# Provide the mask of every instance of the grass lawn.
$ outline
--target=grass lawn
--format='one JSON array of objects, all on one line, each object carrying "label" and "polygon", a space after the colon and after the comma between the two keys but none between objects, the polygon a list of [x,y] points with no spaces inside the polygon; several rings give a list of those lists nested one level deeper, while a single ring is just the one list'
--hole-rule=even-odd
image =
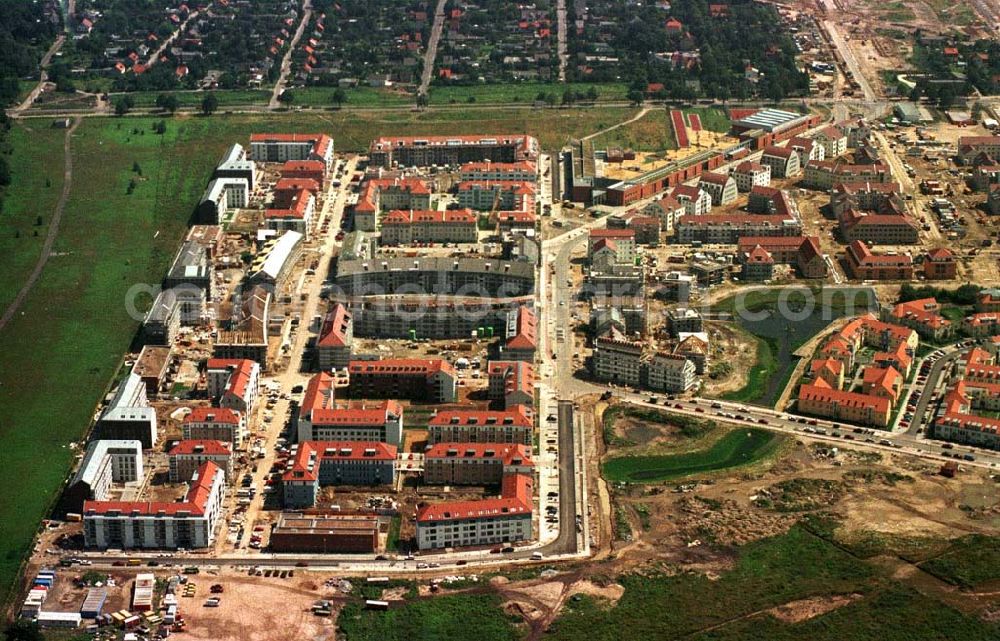
[{"label": "grass lawn", "polygon": [[699,107],[695,108],[689,108],[684,110],[686,114],[695,114],[699,115],[703,128],[707,130],[721,133],[725,133],[729,131],[731,127],[731,121],[728,117],[723,109],[712,107]]},{"label": "grass lawn", "polygon": [[974,535],[958,539],[946,553],[920,564],[922,569],[948,582],[966,589],[975,588],[983,584],[1000,580],[1000,538]]},{"label": "grass lawn", "polygon": [[644,152],[654,152],[678,148],[667,112],[653,109],[640,119],[602,134],[591,141],[595,149],[606,149],[614,147]]},{"label": "grass lawn", "polygon": [[625,101],[628,89],[627,85],[620,83],[595,84],[589,83],[537,83],[528,82],[524,83],[489,84],[462,86],[430,86],[428,98],[431,105],[438,105],[468,102],[471,96],[478,103],[515,103],[530,104],[542,93],[555,94],[559,104],[566,89],[579,93],[586,93],[592,88],[597,90],[597,102]]},{"label": "grass lawn", "polygon": [[960,324],[966,316],[966,310],[960,307],[952,306],[943,306],[940,311],[941,315],[952,322],[952,324]]},{"label": "grass lawn", "polygon": [[348,604],[339,614],[337,624],[343,638],[349,641],[445,641],[474,638],[478,641],[514,641],[520,637],[511,619],[504,614],[499,597],[493,594],[478,594],[474,595],[453,595],[427,598],[406,602],[387,611],[377,611],[365,610],[361,604]]},{"label": "grass lawn", "polygon": [[[343,88],[347,100],[340,106],[344,108],[365,107],[405,107],[415,105],[415,97],[401,90],[385,89],[379,89],[367,87]],[[293,106],[300,105],[318,107],[332,107],[336,106],[331,99],[336,87],[311,86],[307,87],[291,87],[294,97]]]},{"label": "grass lawn", "polygon": [[626,591],[615,607],[608,607],[605,602],[584,598],[572,605],[555,623],[556,631],[546,637],[557,640],[615,641],[629,639],[680,639],[711,626],[725,623],[750,613],[795,599],[868,591],[873,572],[866,564],[796,526],[785,535],[759,541],[739,548],[734,568],[714,581],[700,574],[679,574],[672,576],[655,574],[622,576],[618,579]]},{"label": "grass lawn", "polygon": [[[11,168],[11,185],[4,190],[3,210],[0,220],[0,271],[4,276],[0,281],[0,310],[4,310],[14,298],[37,261],[48,230],[51,214],[60,196],[63,184],[64,159],[63,146],[66,130],[51,128],[48,120],[15,121],[10,132],[8,144],[14,152]],[[42,224],[38,225],[39,215]]]},{"label": "grass lawn", "polygon": [[[10,476],[0,497],[0,602],[4,599],[40,521],[61,485],[74,458],[67,444],[82,437],[139,324],[126,313],[126,291],[135,283],[159,283],[174,254],[211,169],[228,140],[213,137],[211,119],[172,120],[164,137],[151,133],[151,119],[87,119],[79,126],[73,137],[74,169],[73,186],[50,261],[19,313],[0,334],[0,438],[0,463]],[[15,156],[29,157],[39,150],[36,141],[50,136],[46,131],[37,135],[16,135]],[[12,188],[12,201],[30,201],[34,190],[48,198],[48,192],[31,183],[21,183]],[[0,258],[3,273],[23,262],[21,246]],[[131,196],[126,194],[134,163],[139,163],[143,176]],[[41,465],[38,452],[45,452]]]},{"label": "grass lawn", "polygon": [[707,449],[678,454],[651,456],[625,456],[608,459],[602,466],[603,475],[608,481],[635,482],[640,483],[660,481],[751,464],[775,452],[783,441],[783,437],[764,430],[739,428],[729,432]]},{"label": "grass lawn", "polygon": [[[135,107],[154,107],[158,96],[162,94],[174,95],[177,99],[180,107],[199,107],[207,92],[195,91],[155,92],[144,92],[114,93],[109,95],[110,103],[114,104],[120,97],[129,96],[133,99]],[[267,104],[271,95],[269,91],[257,90],[219,90],[211,92],[217,97],[220,109],[235,106],[256,104],[263,105]]]}]

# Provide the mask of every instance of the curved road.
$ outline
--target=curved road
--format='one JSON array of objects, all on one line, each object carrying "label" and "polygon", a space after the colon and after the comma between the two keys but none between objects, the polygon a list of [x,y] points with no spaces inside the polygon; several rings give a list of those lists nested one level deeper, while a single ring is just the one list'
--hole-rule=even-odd
[{"label": "curved road", "polygon": [[72,184],[72,167],[71,136],[81,121],[78,119],[74,119],[73,124],[67,129],[64,142],[64,179],[63,188],[50,222],[48,230],[41,252],[34,268],[15,298],[0,317],[0,331],[12,319],[17,310],[23,303],[28,294],[39,278],[49,258],[53,244],[58,234],[62,215],[67,201]]}]

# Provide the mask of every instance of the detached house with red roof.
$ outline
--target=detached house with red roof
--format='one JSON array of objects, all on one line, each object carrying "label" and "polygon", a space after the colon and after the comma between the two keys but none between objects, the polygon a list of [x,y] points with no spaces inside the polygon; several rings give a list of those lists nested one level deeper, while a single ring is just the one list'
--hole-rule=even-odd
[{"label": "detached house with red roof", "polygon": [[175,502],[113,501],[85,501],[83,508],[83,531],[85,547],[100,549],[202,549],[214,544],[218,522],[222,514],[226,485],[224,470],[209,461],[202,464],[195,472],[183,501]]},{"label": "detached house with red roof", "polygon": [[404,418],[402,406],[394,400],[351,402],[342,401],[338,403],[335,399],[334,377],[324,372],[312,376],[305,391],[299,412],[297,428],[297,441],[352,441],[381,442],[397,445],[401,444]]},{"label": "detached house with red roof", "polygon": [[397,449],[395,445],[378,442],[305,441],[293,446],[288,465],[282,475],[283,506],[287,509],[309,508],[314,506],[321,487],[335,485],[366,486],[393,485],[396,479],[397,465]]},{"label": "detached house with red roof", "polygon": [[351,360],[353,340],[353,316],[346,306],[341,303],[335,303],[324,319],[319,335],[316,341],[316,348],[319,368],[323,371],[346,368]]}]

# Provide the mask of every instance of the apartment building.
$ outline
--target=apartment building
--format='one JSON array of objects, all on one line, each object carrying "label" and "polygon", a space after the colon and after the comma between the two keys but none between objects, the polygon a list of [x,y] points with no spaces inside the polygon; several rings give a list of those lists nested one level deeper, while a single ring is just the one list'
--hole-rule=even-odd
[{"label": "apartment building", "polygon": [[[588,238],[588,256],[592,263],[599,264],[605,263],[612,264],[617,263],[634,264],[636,255],[635,229],[621,229],[595,228],[590,231]],[[601,258],[602,253],[608,254],[606,259]]]},{"label": "apartment building", "polygon": [[536,138],[530,136],[502,134],[498,135],[456,136],[410,136],[377,138],[372,141],[368,153],[371,165],[389,168],[395,165],[402,166],[460,165],[467,163],[484,161],[510,163],[525,161],[536,162],[541,149]]},{"label": "apartment building", "polygon": [[245,442],[247,435],[246,417],[242,413],[226,408],[198,407],[193,409],[184,419],[182,426],[182,435],[185,440],[214,440],[228,443],[233,450],[240,448]]},{"label": "apartment building", "polygon": [[282,163],[291,160],[314,160],[323,162],[327,171],[332,167],[334,154],[334,146],[333,139],[325,134],[287,134],[263,133],[261,134],[252,134],[250,138],[250,156],[252,160],[259,162]]},{"label": "apartment building", "polygon": [[384,442],[395,446],[401,444],[404,420],[403,408],[396,400],[353,402],[336,402],[335,397],[334,377],[325,372],[313,376],[306,387],[299,411],[297,429],[297,441],[347,441]]},{"label": "apartment building", "polygon": [[647,205],[642,211],[646,215],[659,218],[663,232],[672,233],[679,218],[686,213],[686,205],[672,196],[668,195]]},{"label": "apartment building", "polygon": [[817,189],[828,190],[838,183],[862,183],[866,182],[883,183],[892,181],[892,175],[889,166],[882,162],[859,164],[853,164],[837,160],[827,160],[810,163],[806,168],[802,185]]},{"label": "apartment building", "polygon": [[440,256],[436,257],[388,257],[369,260],[339,261],[334,282],[347,296],[366,295],[393,295],[405,288],[411,295],[414,288],[426,294],[451,295],[461,292],[466,296],[479,296],[501,298],[527,296],[534,292],[534,266],[524,261],[505,261],[485,258]]},{"label": "apartment building", "polygon": [[933,297],[899,303],[887,312],[885,320],[914,330],[922,337],[940,342],[949,338],[953,334],[954,328],[951,322],[940,314],[941,306]]},{"label": "apartment building", "polygon": [[801,167],[799,156],[794,149],[787,147],[779,147],[772,145],[768,145],[764,149],[759,163],[770,168],[772,178],[790,178],[796,176],[800,173]]},{"label": "apartment building", "polygon": [[346,306],[341,303],[335,303],[325,317],[316,342],[316,348],[319,367],[322,371],[346,368],[351,359],[354,333],[353,316]]},{"label": "apartment building", "polygon": [[90,442],[79,467],[69,483],[63,497],[63,504],[68,511],[79,512],[82,508],[85,501],[103,501],[108,498],[112,483],[141,483],[145,476],[141,442],[134,440],[95,440]]},{"label": "apartment building", "polygon": [[157,418],[155,409],[149,406],[146,385],[140,376],[133,371],[120,383],[114,395],[101,414],[95,427],[95,433],[98,439],[115,440],[138,440],[144,449],[152,448],[157,439]]},{"label": "apartment building", "polygon": [[195,472],[183,501],[171,502],[85,501],[83,508],[83,530],[85,547],[100,549],[200,549],[214,545],[218,522],[222,514],[226,487],[224,471],[211,462],[206,462]]},{"label": "apartment building", "polygon": [[957,261],[953,253],[946,248],[936,248],[931,250],[925,255],[923,263],[923,269],[924,277],[928,280],[954,280],[957,276]]},{"label": "apartment building", "polygon": [[500,211],[495,214],[497,225],[497,230],[500,235],[513,234],[524,234],[535,230],[537,223],[537,216],[534,210],[526,211]]},{"label": "apartment building", "polygon": [[800,168],[804,168],[814,161],[821,161],[825,159],[825,148],[816,140],[799,136],[790,138],[786,144],[787,147],[793,149],[799,157],[799,162]]},{"label": "apartment building", "polygon": [[900,245],[919,244],[919,226],[909,215],[902,213],[875,213],[849,209],[840,216],[839,226],[842,237],[847,242],[861,241],[871,245],[881,244],[888,245]]},{"label": "apartment building", "polygon": [[172,482],[185,482],[191,479],[199,468],[207,461],[213,463],[225,472],[226,478],[232,479],[233,461],[231,446],[227,443],[219,440],[192,439],[178,441],[168,452],[169,474],[168,478]]},{"label": "apartment building", "polygon": [[487,443],[507,445],[522,445],[530,448],[533,441],[533,419],[525,405],[517,405],[504,410],[440,410],[428,421],[428,444],[433,445],[441,443]]},{"label": "apartment building", "polygon": [[538,337],[537,318],[533,309],[527,305],[523,305],[507,313],[502,347],[500,351],[504,359],[529,362],[533,362],[538,345]]},{"label": "apartment building", "polygon": [[456,372],[449,362],[438,359],[385,359],[377,361],[351,361],[348,367],[350,378],[348,390],[349,395],[356,398],[405,398],[416,401],[435,403],[453,403],[456,399]]},{"label": "apartment building", "polygon": [[838,218],[850,209],[865,211],[880,212],[892,208],[901,211],[906,209],[900,194],[900,186],[898,182],[890,181],[888,182],[841,182],[834,185],[830,197],[829,205],[834,216]]},{"label": "apartment building", "polygon": [[458,547],[506,544],[530,540],[532,536],[533,504],[533,477],[527,474],[511,474],[502,480],[500,498],[466,501],[452,501],[418,506],[416,518],[416,535],[418,549],[425,550]]},{"label": "apartment building", "polygon": [[634,215],[628,221],[628,228],[634,230],[635,234],[635,242],[639,245],[646,245],[655,247],[659,245],[660,235],[662,229],[660,217],[652,216]]},{"label": "apartment building", "polygon": [[862,240],[855,240],[848,245],[845,252],[845,265],[848,275],[852,278],[859,280],[912,280],[914,272],[912,257],[908,254],[874,254]]},{"label": "apartment building", "polygon": [[155,299],[143,322],[143,339],[146,344],[159,345],[172,345],[178,334],[181,324],[181,313],[176,294],[173,290],[167,289],[161,291]]},{"label": "apartment building", "polygon": [[521,406],[529,408],[534,407],[534,387],[536,379],[536,375],[534,367],[531,363],[523,361],[490,361],[487,368],[489,385],[488,389],[489,399],[498,405],[507,410]]},{"label": "apartment building", "polygon": [[711,212],[713,200],[711,195],[706,191],[700,187],[695,187],[681,184],[674,188],[671,192],[669,197],[680,203],[684,206],[685,215],[692,216],[698,216],[705,215]]},{"label": "apartment building", "polygon": [[822,378],[813,383],[800,386],[796,408],[799,413],[858,424],[883,428],[888,425],[892,405],[889,399],[855,392],[849,392],[830,388]]},{"label": "apartment building", "polygon": [[429,297],[402,295],[391,297],[376,296],[350,299],[346,304],[353,317],[353,332],[356,336],[371,338],[394,338],[465,339],[475,334],[487,338],[501,337],[506,342],[508,329],[516,326],[516,316],[518,308],[532,299],[524,297],[495,299],[491,298],[440,296]]},{"label": "apartment building", "polygon": [[172,290],[180,309],[181,323],[187,325],[196,325],[206,320],[206,304],[213,296],[214,265],[204,245],[193,241],[185,241],[181,246],[164,280],[164,288]]},{"label": "apartment building", "polygon": [[482,211],[534,211],[535,190],[532,183],[524,181],[461,181],[457,187],[457,199],[459,206]]},{"label": "apartment building", "polygon": [[781,236],[802,236],[802,226],[797,218],[781,215],[731,214],[720,214],[709,216],[683,216],[678,222],[675,235],[675,242],[682,244],[697,242],[716,244],[735,244],[744,236],[766,237]]},{"label": "apartment building", "polygon": [[306,441],[293,445],[288,465],[282,475],[282,487],[283,507],[291,509],[311,508],[315,505],[321,487],[336,485],[367,486],[386,485],[390,486],[395,483],[397,470],[397,449],[395,445],[379,442]]},{"label": "apartment building", "polygon": [[242,293],[242,300],[230,319],[221,324],[213,349],[213,357],[225,359],[248,359],[259,363],[262,368],[266,368],[268,363],[269,322],[272,297],[271,292],[265,287],[258,285]]},{"label": "apartment building", "polygon": [[303,250],[303,234],[295,231],[288,230],[281,233],[280,237],[267,242],[261,247],[251,263],[247,271],[249,275],[247,282],[251,286],[262,285],[277,290],[282,288],[294,265],[298,262]]},{"label": "apartment building", "polygon": [[245,179],[251,191],[257,187],[257,173],[255,163],[248,157],[245,148],[236,142],[228,149],[220,160],[212,174],[212,179]]},{"label": "apartment building", "polygon": [[521,474],[532,475],[534,467],[530,447],[520,444],[469,442],[439,442],[428,448],[424,455],[424,467],[423,482],[430,485],[499,485],[506,474]]},{"label": "apartment building", "polygon": [[196,219],[203,224],[215,225],[222,221],[226,214],[233,210],[246,207],[250,198],[251,186],[248,180],[244,178],[218,178],[209,182],[202,196],[196,209]]},{"label": "apartment building", "polygon": [[745,282],[763,282],[772,280],[774,276],[775,260],[769,252],[758,244],[748,251],[738,254],[738,259],[741,265],[740,277]]},{"label": "apartment building", "polygon": [[964,318],[962,322],[962,331],[967,335],[977,338],[991,337],[1000,334],[1000,313],[994,312],[982,312],[972,314]]},{"label": "apartment building", "polygon": [[507,162],[486,162],[474,162],[463,164],[459,170],[459,176],[461,181],[487,182],[492,181],[517,181],[535,183],[538,177],[537,164],[533,161]]},{"label": "apartment building", "polygon": [[737,188],[739,192],[749,192],[753,187],[758,186],[766,187],[770,185],[771,177],[771,170],[770,166],[761,164],[756,162],[744,161],[738,165],[731,174],[736,183]]},{"label": "apartment building", "polygon": [[377,230],[381,212],[396,210],[429,210],[431,206],[431,189],[425,181],[417,178],[390,178],[386,179],[369,179],[362,184],[357,203],[351,208],[354,230],[373,232]]},{"label": "apartment building", "polygon": [[696,369],[696,364],[681,355],[658,352],[652,355],[648,364],[648,371],[647,384],[650,389],[673,393],[685,392],[693,388],[697,382]]},{"label": "apartment building", "polygon": [[779,215],[798,219],[799,213],[795,202],[786,191],[777,188],[764,186],[753,186],[749,193],[747,209],[750,213],[764,215]]},{"label": "apartment building", "polygon": [[709,194],[711,198],[713,206],[725,205],[735,201],[738,195],[738,188],[735,179],[729,175],[712,172],[706,172],[700,175],[698,187]]},{"label": "apartment building", "polygon": [[764,249],[770,254],[776,264],[786,264],[796,267],[800,277],[814,279],[825,278],[828,274],[828,265],[819,245],[819,238],[814,236],[764,237],[745,236],[740,238],[738,244],[738,255],[748,255],[757,247]]},{"label": "apartment building", "polygon": [[264,222],[266,227],[280,232],[288,230],[302,234],[304,238],[308,240],[310,236],[317,202],[315,196],[307,190],[301,189],[288,198],[272,203],[273,207],[264,210]]},{"label": "apartment building", "polygon": [[245,359],[225,359],[213,358],[208,360],[206,375],[208,396],[220,407],[230,409],[248,417],[252,416],[258,399],[261,373],[259,363]]},{"label": "apartment building", "polygon": [[592,370],[596,379],[609,382],[636,387],[643,382],[643,362],[644,342],[626,339],[622,334],[614,330],[605,335],[595,339],[592,360]]},{"label": "apartment building", "polygon": [[289,160],[284,162],[280,169],[280,176],[285,179],[310,180],[318,184],[322,185],[325,179],[327,167],[324,162],[317,160]]},{"label": "apartment building", "polygon": [[436,210],[394,210],[386,213],[381,222],[381,245],[407,245],[415,242],[452,243],[473,243],[478,241],[477,215],[469,209],[440,211]]},{"label": "apartment building", "polygon": [[819,131],[814,138],[824,148],[824,155],[826,159],[832,159],[847,153],[848,145],[848,138],[844,131],[838,126],[831,125]]},{"label": "apartment building", "polygon": [[960,137],[958,141],[958,159],[965,164],[969,163],[979,154],[984,153],[994,159],[1000,158],[1000,136],[992,135],[986,136],[970,136]]}]

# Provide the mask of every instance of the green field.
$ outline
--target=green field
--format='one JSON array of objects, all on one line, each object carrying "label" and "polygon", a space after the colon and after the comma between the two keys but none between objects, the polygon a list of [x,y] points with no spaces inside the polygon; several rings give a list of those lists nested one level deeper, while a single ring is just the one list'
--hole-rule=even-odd
[{"label": "green field", "polygon": [[684,453],[654,456],[622,456],[608,459],[603,465],[603,475],[609,481],[644,483],[660,481],[747,465],[762,459],[775,452],[783,441],[783,437],[764,430],[754,429],[738,429],[728,433],[707,449]]},{"label": "green field", "polygon": [[478,641],[515,641],[519,636],[513,622],[504,614],[499,597],[492,594],[452,595],[410,601],[386,611],[365,610],[361,604],[348,604],[340,613],[337,620],[339,630],[347,641],[445,641],[474,638]]},{"label": "green field", "polygon": [[557,98],[557,104],[561,103],[563,94],[567,89],[577,93],[586,93],[592,88],[597,90],[597,102],[619,102],[626,101],[627,85],[620,83],[599,84],[585,83],[527,83],[488,84],[465,86],[431,86],[428,97],[431,105],[438,105],[468,102],[471,96],[476,103],[532,103],[542,93],[554,94]]},{"label": "green field", "polygon": [[[109,94],[110,104],[115,104],[118,99],[127,96],[132,98],[135,107],[143,107],[150,108],[155,106],[156,100],[161,94],[174,95],[177,99],[180,107],[199,107],[207,92],[197,91],[181,91],[167,92],[141,92],[115,93]],[[256,90],[218,90],[211,92],[216,96],[220,110],[229,107],[245,105],[267,105],[271,95],[270,91]]]},{"label": "green field", "polygon": [[[66,130],[51,128],[47,120],[14,125],[10,132],[8,144],[15,153],[13,157],[16,161],[10,163],[12,186],[6,190],[0,220],[0,254],[4,278],[0,280],[0,310],[5,309],[14,298],[37,261],[48,230],[52,212],[59,198],[63,184],[64,157],[63,146]],[[41,215],[41,226],[37,219]]]},{"label": "green field", "polygon": [[[568,600],[566,608],[545,637],[556,640],[623,641],[637,639],[719,641],[817,641],[905,641],[958,639],[980,641],[995,639],[1000,630],[996,624],[986,623],[878,574],[877,568],[797,526],[785,534],[737,548],[734,567],[713,580],[699,573],[626,575],[618,578],[626,591],[616,605],[580,594]],[[772,607],[816,597],[820,603],[837,595],[853,595],[857,601],[798,623],[785,623],[765,612]]]},{"label": "green field", "polygon": [[983,585],[1000,581],[1000,538],[974,535],[957,540],[950,549],[941,555],[922,563],[920,568],[948,582],[966,589],[978,588]]}]

